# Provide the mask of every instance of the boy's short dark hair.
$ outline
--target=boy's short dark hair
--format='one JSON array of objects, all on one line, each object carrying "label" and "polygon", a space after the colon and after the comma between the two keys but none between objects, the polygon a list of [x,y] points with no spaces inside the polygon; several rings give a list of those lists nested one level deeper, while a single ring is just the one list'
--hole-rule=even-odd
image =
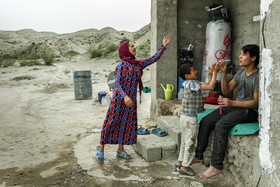
[{"label": "boy's short dark hair", "polygon": [[259,46],[254,44],[248,44],[250,45],[246,45],[241,48],[242,52],[245,53],[249,52],[250,56],[251,57],[256,56],[255,65],[257,67],[259,63]]},{"label": "boy's short dark hair", "polygon": [[182,64],[179,68],[179,75],[183,80],[187,80],[185,78],[185,74],[190,74],[191,68],[192,66],[193,68],[193,65],[189,63],[184,63],[186,64]]}]

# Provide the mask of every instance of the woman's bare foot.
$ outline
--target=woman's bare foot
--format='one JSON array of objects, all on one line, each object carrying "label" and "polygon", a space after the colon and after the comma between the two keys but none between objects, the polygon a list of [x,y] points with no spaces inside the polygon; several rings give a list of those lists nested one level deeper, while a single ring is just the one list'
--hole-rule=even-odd
[{"label": "woman's bare foot", "polygon": [[[124,150],[125,152],[124,148],[125,147],[121,144],[120,143],[117,151],[118,154],[121,154]],[[126,158],[131,158],[131,155],[127,155]]]},{"label": "woman's bare foot", "polygon": [[104,145],[100,145],[99,147],[99,151],[102,152],[104,152]]},{"label": "woman's bare foot", "polygon": [[200,178],[205,179],[210,178],[216,175],[217,175],[223,171],[212,166],[211,165],[208,169],[201,174],[199,174]]},{"label": "woman's bare foot", "polygon": [[[104,161],[104,145],[101,145],[97,147],[98,148],[98,151],[102,152],[100,153],[100,155],[99,155],[99,153],[96,153],[97,155],[96,157],[97,157],[97,159],[101,162],[103,162]],[[100,156],[103,153],[103,156]],[[99,155],[99,156],[98,155]]]},{"label": "woman's bare foot", "polygon": [[203,163],[204,160],[200,160],[195,157],[194,158],[191,163],[190,165],[194,164],[195,163]]}]

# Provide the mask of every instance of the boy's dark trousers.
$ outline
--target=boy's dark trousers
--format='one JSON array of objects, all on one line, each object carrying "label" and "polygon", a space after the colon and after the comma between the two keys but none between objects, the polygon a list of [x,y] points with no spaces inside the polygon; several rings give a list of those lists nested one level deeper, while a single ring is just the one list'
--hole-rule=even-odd
[{"label": "boy's dark trousers", "polygon": [[252,109],[248,109],[232,107],[222,107],[222,115],[219,114],[219,108],[203,118],[200,123],[199,131],[198,136],[198,142],[197,147],[195,153],[195,157],[200,160],[203,160],[203,154],[207,147],[210,134],[211,130],[214,130],[214,136],[213,149],[211,163],[212,166],[218,169],[222,169],[225,153],[227,146],[228,136],[229,130],[237,124],[242,123],[250,123],[258,121],[258,113]]}]

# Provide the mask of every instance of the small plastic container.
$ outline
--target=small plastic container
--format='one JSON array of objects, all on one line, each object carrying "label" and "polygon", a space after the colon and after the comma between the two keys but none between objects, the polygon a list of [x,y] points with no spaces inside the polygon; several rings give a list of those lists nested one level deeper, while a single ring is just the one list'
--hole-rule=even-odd
[{"label": "small plastic container", "polygon": [[109,92],[105,97],[106,100],[108,104],[110,104],[111,98],[111,94]]},{"label": "small plastic container", "polygon": [[108,100],[107,102],[106,96],[103,96],[101,100],[101,104],[104,106],[108,105]]}]

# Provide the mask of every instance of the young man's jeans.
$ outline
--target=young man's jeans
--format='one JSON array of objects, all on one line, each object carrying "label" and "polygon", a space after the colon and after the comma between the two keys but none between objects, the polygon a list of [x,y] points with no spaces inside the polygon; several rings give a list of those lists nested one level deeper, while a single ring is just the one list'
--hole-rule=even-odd
[{"label": "young man's jeans", "polygon": [[211,130],[214,130],[214,137],[212,157],[211,161],[211,165],[218,169],[222,169],[224,157],[225,155],[225,151],[227,147],[228,135],[230,129],[237,124],[242,123],[247,123],[256,122],[258,119],[258,113],[251,109],[247,109],[232,107],[222,107],[222,115],[219,114],[219,109],[214,111],[205,117],[201,120],[199,129],[198,138],[198,144],[196,149],[195,156],[198,159],[203,160],[203,154],[207,147],[208,143],[209,137]]}]

